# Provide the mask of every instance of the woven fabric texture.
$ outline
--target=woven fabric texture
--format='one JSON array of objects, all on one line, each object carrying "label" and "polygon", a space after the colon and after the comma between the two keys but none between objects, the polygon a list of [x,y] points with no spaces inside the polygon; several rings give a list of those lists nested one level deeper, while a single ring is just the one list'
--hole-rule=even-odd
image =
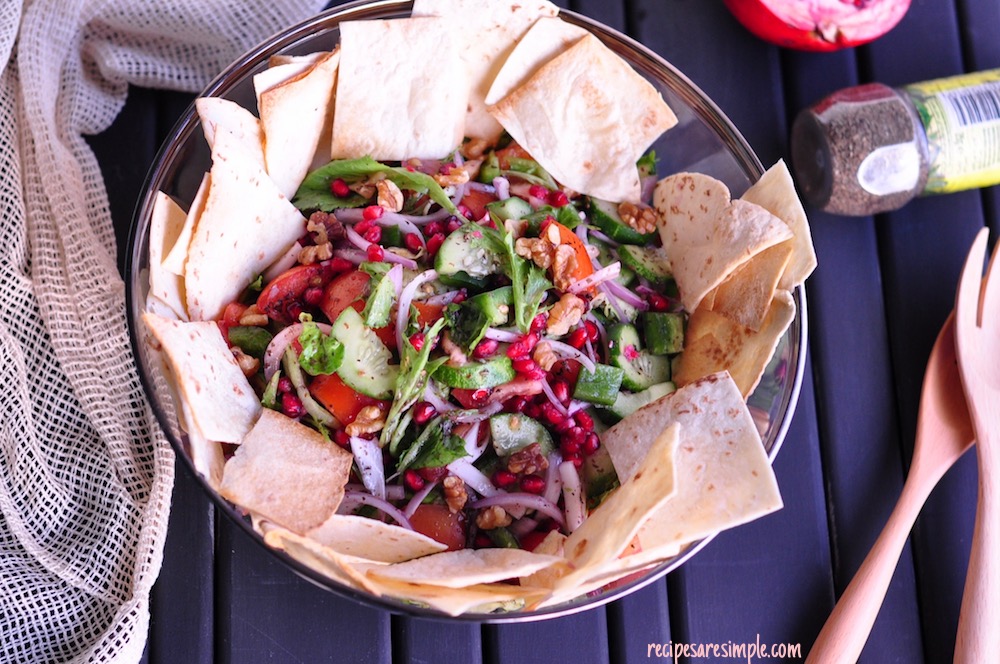
[{"label": "woven fabric texture", "polygon": [[173,481],[174,457],[145,400],[128,342],[123,283],[115,262],[116,248],[107,196],[97,162],[83,137],[107,128],[123,106],[130,85],[197,92],[237,56],[275,32],[323,9],[318,0],[61,0],[9,0],[0,5],[0,206],[0,376],[5,391],[0,402],[0,662],[133,662],[142,658],[149,620],[149,594],[160,567]]}]

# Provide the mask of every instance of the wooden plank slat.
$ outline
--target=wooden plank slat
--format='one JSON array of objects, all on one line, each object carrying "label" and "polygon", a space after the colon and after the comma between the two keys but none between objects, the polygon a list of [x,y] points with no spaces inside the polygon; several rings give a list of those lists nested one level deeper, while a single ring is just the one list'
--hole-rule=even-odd
[{"label": "wooden plank slat", "polygon": [[488,625],[484,627],[484,645],[487,651],[486,660],[494,664],[545,664],[553,662],[572,662],[576,664],[606,664],[609,660],[609,647],[605,607],[598,608],[565,617],[522,624]]},{"label": "wooden plank slat", "polygon": [[607,605],[608,632],[611,661],[621,664],[635,664],[639,662],[648,662],[650,657],[649,644],[670,644],[671,634],[667,584],[664,580],[659,580],[621,599]]},{"label": "wooden plank slat", "polygon": [[396,616],[392,622],[392,640],[394,653],[394,661],[475,664],[480,664],[483,660],[481,628],[478,624]]},{"label": "wooden plank slat", "polygon": [[313,663],[326,662],[350,662],[387,663],[392,660],[389,614],[317,587],[297,576],[227,519],[220,518],[217,527],[218,557],[216,580],[216,660],[221,663],[248,664],[273,661]]}]

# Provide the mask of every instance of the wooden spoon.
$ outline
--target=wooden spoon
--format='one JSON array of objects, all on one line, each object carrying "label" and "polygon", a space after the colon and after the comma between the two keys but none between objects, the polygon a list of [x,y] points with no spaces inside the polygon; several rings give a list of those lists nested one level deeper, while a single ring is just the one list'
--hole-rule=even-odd
[{"label": "wooden spoon", "polygon": [[974,435],[958,369],[954,341],[954,317],[952,313],[941,329],[930,355],[923,382],[912,462],[899,500],[877,540],[832,612],[808,655],[807,664],[842,662],[855,663],[859,658],[881,606],[901,553],[917,516],[932,490],[947,471],[974,443]]}]

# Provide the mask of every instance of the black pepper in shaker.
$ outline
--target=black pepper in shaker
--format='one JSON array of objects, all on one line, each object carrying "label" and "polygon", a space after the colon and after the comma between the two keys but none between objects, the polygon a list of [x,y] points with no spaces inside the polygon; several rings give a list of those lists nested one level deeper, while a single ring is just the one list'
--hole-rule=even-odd
[{"label": "black pepper in shaker", "polygon": [[793,170],[804,198],[815,207],[837,214],[861,216],[897,209],[919,195],[944,193],[1000,183],[1000,69],[911,84],[897,89],[876,82],[839,90],[797,115],[791,132],[791,158]]}]

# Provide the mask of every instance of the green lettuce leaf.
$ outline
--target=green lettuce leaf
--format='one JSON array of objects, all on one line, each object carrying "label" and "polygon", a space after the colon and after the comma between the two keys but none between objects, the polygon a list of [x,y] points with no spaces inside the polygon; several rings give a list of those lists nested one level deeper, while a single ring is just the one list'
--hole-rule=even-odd
[{"label": "green lettuce leaf", "polygon": [[425,342],[419,352],[410,343],[408,338],[403,337],[403,346],[400,350],[401,354],[400,372],[396,385],[395,396],[386,418],[386,424],[380,435],[380,445],[384,447],[388,445],[391,454],[397,455],[399,445],[402,440],[410,420],[409,411],[422,395],[430,375],[448,358],[443,356],[432,362],[429,359],[431,351],[446,321],[441,317],[425,333]]},{"label": "green lettuce leaf", "polygon": [[303,323],[303,329],[298,339],[302,347],[302,351],[299,356],[299,364],[303,370],[313,376],[333,374],[341,365],[344,355],[344,348],[340,341],[330,335],[324,334],[315,323],[308,321]]}]

